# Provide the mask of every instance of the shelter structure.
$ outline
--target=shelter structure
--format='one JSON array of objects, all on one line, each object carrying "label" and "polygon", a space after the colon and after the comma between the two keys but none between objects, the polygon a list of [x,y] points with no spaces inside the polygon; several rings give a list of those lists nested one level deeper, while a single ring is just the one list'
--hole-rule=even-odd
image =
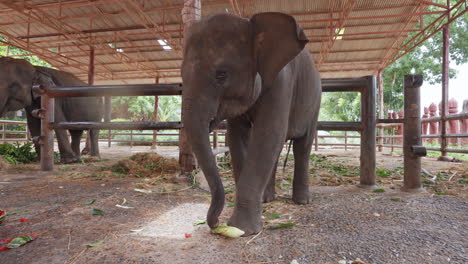
[{"label": "shelter structure", "polygon": [[[0,0],[0,33],[4,38],[0,40],[0,45],[15,46],[25,50],[39,57],[58,69],[68,71],[86,81],[93,64],[92,79],[95,84],[117,84],[150,83],[179,83],[184,30],[182,10],[187,0],[30,0],[17,1]],[[304,29],[310,41],[307,48],[313,54],[323,78],[339,78],[375,75],[429,37],[442,29],[443,25],[449,23],[466,12],[467,8],[466,0],[447,1],[443,4],[429,0],[395,0],[391,1],[349,0],[297,0],[293,1],[275,0],[202,0],[201,17],[221,12],[231,12],[247,18],[256,13],[273,11],[286,13],[294,16]],[[427,23],[429,15],[438,17],[433,23]],[[11,54],[12,58],[25,56]]]}]

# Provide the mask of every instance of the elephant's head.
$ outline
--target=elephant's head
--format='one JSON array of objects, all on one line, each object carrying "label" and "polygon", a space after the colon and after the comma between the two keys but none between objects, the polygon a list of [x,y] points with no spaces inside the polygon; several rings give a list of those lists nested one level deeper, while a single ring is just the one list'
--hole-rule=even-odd
[{"label": "elephant's head", "polygon": [[0,116],[9,111],[16,111],[24,108],[32,103],[32,92],[31,92],[35,70],[33,66],[28,61],[20,59],[16,59],[5,57],[0,57]]},{"label": "elephant's head", "polygon": [[230,14],[221,14],[215,15],[194,24],[191,28],[187,39],[182,68],[183,88],[183,122],[188,134],[188,140],[209,184],[212,196],[212,200],[207,219],[208,225],[212,228],[217,226],[219,217],[224,205],[224,190],[209,143],[209,131],[217,125],[220,121],[238,116],[244,113],[254,104],[258,97],[271,86],[280,70],[290,61],[301,52],[308,40],[302,30],[291,16],[279,13],[262,13],[254,16],[249,20]]}]

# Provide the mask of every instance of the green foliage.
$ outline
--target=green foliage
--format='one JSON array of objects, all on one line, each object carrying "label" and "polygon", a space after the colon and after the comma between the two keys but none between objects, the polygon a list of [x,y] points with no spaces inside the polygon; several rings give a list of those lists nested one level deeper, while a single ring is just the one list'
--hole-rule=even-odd
[{"label": "green foliage", "polygon": [[4,143],[0,144],[0,154],[4,159],[13,164],[24,163],[28,163],[32,161],[37,158],[37,154],[31,150],[33,145],[32,143],[26,143],[22,145],[16,142],[16,143],[12,144],[8,143]]},{"label": "green foliage", "polygon": [[[404,75],[411,74],[423,74],[425,83],[436,84],[441,84],[442,68],[442,51],[443,41],[442,30],[427,40],[410,52],[383,70],[384,94],[384,111],[391,110],[398,110],[403,108],[403,81]],[[322,97],[322,106],[320,116],[320,120],[327,121],[355,121],[359,120],[360,113],[359,106],[359,95],[350,93],[324,93]],[[460,17],[450,25],[450,57],[451,61],[458,65],[468,63],[468,34],[465,33],[468,26],[468,16],[465,15]],[[428,25],[441,15],[439,14],[430,15],[424,16],[424,25]],[[440,11],[440,8],[433,6],[429,6],[427,11]],[[450,69],[450,78],[455,78],[457,73],[454,69]],[[420,32],[418,31],[409,33],[408,40]],[[446,4],[446,1],[440,0],[433,0],[438,3]],[[419,27],[418,23],[415,27]]]},{"label": "green foliage", "polygon": [[[112,100],[113,113],[117,113],[117,116],[129,119],[135,121],[147,121],[153,119],[154,115],[154,96],[140,96],[136,97],[124,96],[119,97],[113,97]],[[158,100],[158,121],[166,122],[169,121],[180,121],[181,107],[181,96],[160,96]]]},{"label": "green foliage", "polygon": [[[21,49],[20,49],[13,46],[6,47],[8,46],[0,46],[0,56],[15,55],[21,55],[30,54],[30,53]],[[26,60],[30,62],[31,64],[39,66],[49,67],[53,68],[50,64],[36,56],[28,55],[30,56],[22,56],[21,58]],[[0,41],[6,41],[5,36],[4,38],[1,34],[0,37]]]}]

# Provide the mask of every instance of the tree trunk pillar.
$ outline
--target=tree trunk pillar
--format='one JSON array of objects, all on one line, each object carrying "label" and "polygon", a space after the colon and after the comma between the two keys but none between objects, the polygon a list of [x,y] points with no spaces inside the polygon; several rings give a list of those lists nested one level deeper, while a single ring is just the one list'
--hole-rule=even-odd
[{"label": "tree trunk pillar", "polygon": [[421,157],[426,155],[426,151],[424,147],[422,147],[421,132],[420,103],[420,88],[423,82],[422,75],[406,75],[404,78],[404,110],[405,114],[404,123],[404,139],[403,143],[404,161],[404,185],[403,190],[407,191],[416,190],[421,188]]},{"label": "tree trunk pillar", "polygon": [[[153,98],[155,99],[154,104],[154,109],[153,120],[155,123],[158,119],[158,106],[159,98],[160,97],[156,96]],[[151,149],[156,149],[157,143],[157,135],[158,131],[157,130],[153,130],[153,139]],[[159,77],[156,77],[155,79],[155,83],[158,84],[159,84]]]},{"label": "tree trunk pillar", "polygon": [[446,148],[447,150],[447,141],[446,134],[447,132],[446,127],[447,123],[446,122],[446,118],[448,110],[447,108],[448,102],[449,75],[449,48],[450,28],[448,23],[443,26],[443,50],[442,55],[443,59],[442,68],[442,99],[441,106],[439,110],[441,113],[441,123],[440,121],[441,126],[440,130],[441,138],[441,157],[438,159],[446,159],[447,153]]},{"label": "tree trunk pillar", "polygon": [[[189,31],[192,24],[201,19],[201,0],[184,0],[184,6],[182,10],[182,20],[184,28],[184,32],[183,47],[185,48],[186,37]],[[195,167],[195,161],[194,157],[192,153],[192,149],[188,141],[186,131],[183,127],[180,132],[179,141],[179,163],[183,174],[192,172]],[[182,101],[182,105],[185,103]]]}]

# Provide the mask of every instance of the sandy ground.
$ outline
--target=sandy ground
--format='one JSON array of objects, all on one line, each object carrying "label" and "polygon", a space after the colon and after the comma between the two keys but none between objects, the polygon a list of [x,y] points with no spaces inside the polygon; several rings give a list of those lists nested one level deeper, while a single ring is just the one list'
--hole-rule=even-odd
[{"label": "sandy ground", "polygon": [[[230,239],[211,234],[206,224],[194,226],[195,222],[204,219],[209,203],[208,193],[173,175],[161,175],[150,178],[127,177],[105,172],[108,167],[136,152],[149,151],[149,147],[113,147],[102,147],[102,160],[74,165],[57,165],[54,172],[39,172],[37,164],[15,166],[0,172],[0,207],[8,212],[20,212],[8,217],[0,226],[0,240],[24,234],[37,234],[37,239],[19,248],[0,252],[0,264],[39,263],[279,263],[468,263],[467,242],[467,163],[437,162],[433,159],[424,158],[423,165],[429,173],[436,177],[435,183],[431,183],[432,176],[425,176],[425,192],[413,193],[400,192],[402,157],[378,153],[378,168],[389,173],[378,177],[379,186],[385,192],[376,192],[356,187],[358,179],[354,168],[360,163],[357,151],[319,151],[311,161],[311,189],[313,197],[312,204],[301,206],[290,203],[293,160],[289,162],[284,173],[280,167],[277,174],[277,200],[264,205],[265,229],[256,236]],[[222,173],[227,193],[227,205],[232,204],[233,186],[229,168]],[[172,147],[157,149],[162,155],[177,156]],[[226,207],[222,215],[223,223],[230,217],[232,207]],[[293,223],[292,227],[271,229],[280,223]],[[104,215],[91,215],[91,209],[101,209]],[[94,248],[85,245],[103,240],[102,244]],[[134,189],[152,190],[151,194],[139,192]],[[84,205],[93,199],[97,200],[92,205]],[[27,222],[19,221],[23,217]],[[131,207],[123,208],[116,205]]]}]

